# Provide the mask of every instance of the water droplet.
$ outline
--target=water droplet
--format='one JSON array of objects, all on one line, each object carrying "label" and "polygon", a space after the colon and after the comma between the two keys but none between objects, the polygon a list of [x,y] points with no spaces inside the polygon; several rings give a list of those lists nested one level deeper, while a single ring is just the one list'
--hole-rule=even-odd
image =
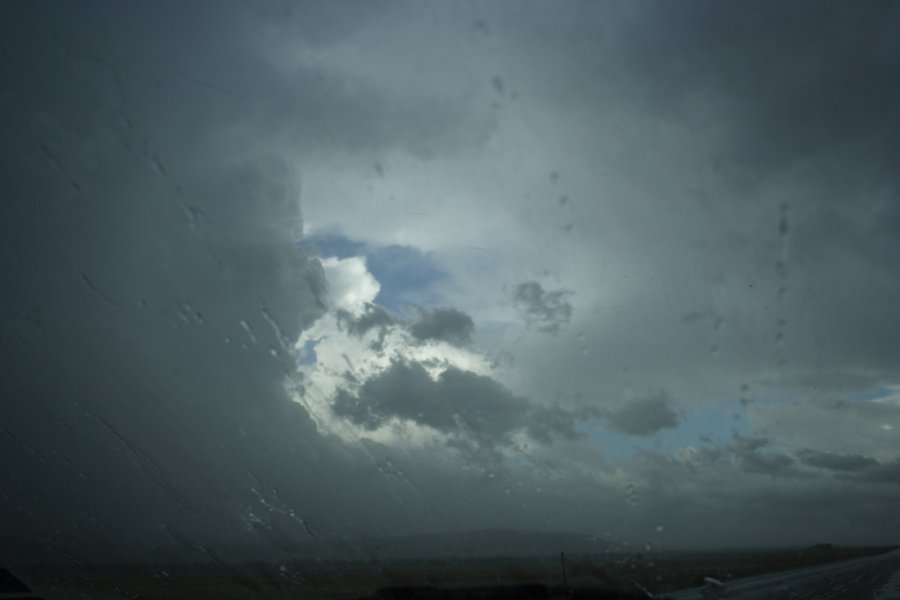
[{"label": "water droplet", "polygon": [[167,176],[167,172],[164,166],[156,156],[151,156],[149,160],[153,168],[160,176],[165,177]]},{"label": "water droplet", "polygon": [[789,231],[788,212],[789,214],[789,204],[786,202],[782,202],[780,206],[780,210],[778,228],[779,234],[783,237],[788,235]]},{"label": "water droplet", "polygon": [[51,149],[46,145],[42,143],[41,148],[52,168],[57,171],[62,171],[62,165]]},{"label": "water droplet", "polygon": [[183,303],[181,309],[180,313],[183,311],[184,314],[192,318],[196,323],[201,324],[201,325],[206,323],[201,313],[194,308],[190,303]]},{"label": "water droplet", "polygon": [[632,482],[627,482],[625,487],[626,495],[626,500],[629,505],[633,506],[637,506],[639,503],[639,497],[636,485]]},{"label": "water droplet", "polygon": [[564,195],[559,197],[558,202],[560,207],[564,207],[565,206],[570,202],[570,198],[566,195]]},{"label": "water droplet", "polygon": [[200,221],[208,221],[208,218],[205,212],[201,209],[195,206],[184,203],[181,204],[181,209],[185,217],[186,222],[191,230],[195,231]]},{"label": "water droplet", "polygon": [[664,526],[662,525],[657,525],[655,529],[656,529],[656,531],[660,533],[664,531]]},{"label": "water droplet", "polygon": [[495,75],[492,79],[492,84],[494,89],[498,94],[503,95],[505,92],[505,84],[503,79],[499,75]]},{"label": "water droplet", "polygon": [[777,275],[781,278],[787,278],[787,266],[786,261],[781,259],[776,260],[775,270]]},{"label": "water droplet", "polygon": [[247,334],[250,340],[253,344],[257,344],[258,341],[248,322],[244,319],[240,319],[239,323],[244,330]]},{"label": "water droplet", "polygon": [[487,36],[491,35],[490,34],[490,28],[488,22],[482,19],[478,19],[473,24],[473,29],[480,34]]}]

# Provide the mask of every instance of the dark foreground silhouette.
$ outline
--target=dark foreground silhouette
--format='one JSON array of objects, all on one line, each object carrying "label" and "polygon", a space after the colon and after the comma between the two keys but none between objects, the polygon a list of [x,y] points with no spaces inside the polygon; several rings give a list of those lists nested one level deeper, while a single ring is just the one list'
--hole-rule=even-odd
[{"label": "dark foreground silhouette", "polygon": [[41,598],[32,594],[30,588],[23,582],[6,569],[0,568],[0,598],[15,600],[42,600]]},{"label": "dark foreground silhouette", "polygon": [[543,600],[562,599],[585,600],[648,600],[652,598],[663,600],[665,599],[642,592],[633,593],[592,587],[549,587],[542,585],[521,585],[517,586],[497,586],[446,588],[424,587],[389,587],[380,589],[373,595],[366,598],[373,600],[526,600]]}]

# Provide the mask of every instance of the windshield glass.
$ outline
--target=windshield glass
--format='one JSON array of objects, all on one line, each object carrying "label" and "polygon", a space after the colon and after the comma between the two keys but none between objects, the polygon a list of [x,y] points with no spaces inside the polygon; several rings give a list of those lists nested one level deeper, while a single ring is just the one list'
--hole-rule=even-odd
[{"label": "windshield glass", "polygon": [[[190,588],[186,565],[210,566],[247,590],[294,585],[320,595],[369,594],[379,587],[427,584],[409,575],[463,563],[456,584],[573,583],[588,557],[617,557],[639,571],[660,552],[791,547],[832,556],[844,547],[886,546],[900,539],[900,199],[900,7],[897,3],[717,2],[7,2],[0,3],[0,98],[2,393],[0,420],[0,565],[49,585],[48,573],[148,567],[160,589]],[[699,572],[669,587],[699,585]],[[645,588],[656,576],[627,576]]]}]

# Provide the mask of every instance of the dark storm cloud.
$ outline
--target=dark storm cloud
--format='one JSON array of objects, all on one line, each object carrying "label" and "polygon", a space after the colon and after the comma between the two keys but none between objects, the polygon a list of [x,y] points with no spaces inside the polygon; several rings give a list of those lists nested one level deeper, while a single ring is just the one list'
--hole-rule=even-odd
[{"label": "dark storm cloud", "polygon": [[[900,148],[896,133],[900,127],[900,117],[894,109],[900,90],[895,74],[900,64],[900,44],[894,34],[900,21],[900,9],[891,1],[876,1],[860,7],[804,1],[787,3],[768,1],[731,5],[710,1],[684,3],[635,2],[619,24],[597,43],[616,53],[604,59],[587,52],[574,56],[583,74],[615,79],[617,85],[583,87],[568,99],[637,103],[642,109],[668,119],[695,115],[704,101],[719,124],[729,128],[722,160],[733,167],[764,171],[781,170],[802,157],[821,153],[823,148],[852,147],[861,154],[846,157],[886,176]],[[604,18],[609,7],[595,6],[580,26],[591,30]]]},{"label": "dark storm cloud", "polygon": [[542,442],[557,437],[574,438],[576,434],[572,415],[559,408],[538,407],[512,393],[500,383],[488,377],[453,367],[448,368],[433,380],[421,363],[395,360],[388,369],[367,380],[355,394],[342,389],[338,391],[332,405],[334,414],[369,429],[376,429],[392,418],[408,420],[464,439],[468,438],[488,447],[508,441],[511,434],[523,430]]},{"label": "dark storm cloud", "polygon": [[545,290],[541,284],[535,281],[528,281],[517,285],[513,293],[513,300],[528,325],[540,331],[553,334],[557,333],[562,325],[568,322],[572,314],[572,306],[565,298],[572,293],[567,290]]},{"label": "dark storm cloud", "polygon": [[663,429],[678,427],[680,421],[679,416],[673,407],[673,400],[664,391],[644,397],[633,400],[616,410],[605,414],[608,426],[625,434],[641,436],[651,435]]},{"label": "dark storm cloud", "polygon": [[[307,152],[351,152],[387,148],[431,155],[463,142],[460,108],[382,89],[320,66],[281,72],[259,53],[255,42],[270,23],[244,6],[219,3],[210,11],[200,3],[177,6],[59,3],[6,3],[0,10],[0,131],[4,197],[0,227],[5,284],[0,301],[5,331],[0,348],[4,366],[0,529],[5,537],[0,560],[26,560],[30,551],[84,559],[126,555],[135,546],[172,542],[166,531],[183,530],[202,543],[240,541],[280,552],[330,526],[334,514],[365,516],[346,502],[349,481],[370,479],[374,495],[387,491],[381,477],[338,455],[319,436],[305,409],[287,399],[282,384],[295,368],[290,345],[325,310],[325,279],[318,261],[296,245],[302,229],[295,163]],[[336,487],[320,485],[326,475],[337,479]],[[340,38],[339,14],[329,35]]]},{"label": "dark storm cloud", "polygon": [[364,313],[360,316],[355,318],[349,313],[345,311],[339,311],[337,315],[340,323],[346,324],[348,331],[352,334],[359,336],[364,336],[371,330],[376,329],[382,332],[386,329],[401,322],[398,318],[389,311],[379,306],[371,304],[367,304]]},{"label": "dark storm cloud", "polygon": [[856,479],[864,482],[900,485],[900,459],[896,459],[891,462],[880,464],[865,471],[855,476]]},{"label": "dark storm cloud", "polygon": [[[620,32],[628,57],[622,64],[641,77],[634,83],[648,109],[668,119],[697,114],[702,97],[717,114],[722,143],[714,159],[728,177],[756,185],[787,172],[789,207],[778,228],[790,252],[782,269],[791,317],[807,312],[822,332],[819,347],[835,357],[834,367],[866,361],[888,371],[900,358],[894,339],[900,330],[900,317],[890,307],[900,298],[900,285],[892,274],[900,262],[900,209],[897,161],[900,156],[900,82],[900,43],[895,33],[900,24],[900,8],[894,2],[874,2],[861,9],[839,4],[762,2],[730,6],[712,1],[682,4],[656,3],[630,27]],[[866,290],[866,301],[854,299],[859,290]]]},{"label": "dark storm cloud", "polygon": [[432,310],[418,308],[418,319],[409,326],[409,331],[414,338],[420,341],[437,340],[455,344],[464,344],[470,341],[474,327],[474,322],[469,315],[459,310],[451,308],[436,308]]},{"label": "dark storm cloud", "polygon": [[[544,351],[534,372],[551,386],[604,362],[690,380],[781,364],[777,383],[857,392],[896,382],[900,363],[900,252],[897,162],[900,151],[898,4],[732,3],[586,3],[570,11],[536,4],[462,20],[490,45],[469,44],[432,4],[424,18],[448,36],[420,41],[421,22],[387,4],[301,3],[1,3],[0,18],[0,161],[4,193],[0,209],[2,409],[0,432],[0,562],[21,559],[25,547],[60,556],[122,558],[130,544],[176,543],[203,560],[210,542],[260,542],[278,556],[313,538],[370,531],[505,525],[587,528],[665,524],[673,543],[766,544],[821,537],[823,523],[853,523],[830,534],[863,543],[895,536],[897,460],[866,466],[868,456],[889,456],[891,433],[838,453],[781,451],[787,440],[819,434],[808,405],[783,404],[788,418],[773,418],[766,438],[738,436],[632,471],[642,502],[628,513],[592,463],[578,479],[574,446],[545,459],[554,486],[509,500],[500,488],[475,484],[425,452],[324,436],[302,406],[289,402],[282,384],[295,373],[291,344],[325,309],[327,292],[320,264],[297,241],[302,225],[297,176],[326,163],[339,178],[346,159],[372,165],[376,153],[408,154],[432,167],[482,142],[499,122],[516,124],[497,139],[526,140],[521,123],[533,123],[548,146],[585,159],[584,176],[566,166],[557,186],[585,178],[601,197],[616,196],[591,171],[610,153],[622,157],[622,181],[659,181],[656,190],[597,204],[597,214],[577,214],[585,229],[607,223],[592,239],[611,243],[610,262],[626,262],[635,299],[613,319],[585,314],[603,335],[589,363],[563,326],[576,316],[567,292],[525,280],[512,295],[526,323],[577,356]],[[493,379],[452,368],[433,381],[417,363],[394,363],[388,371],[335,398],[334,412],[365,428],[403,418],[445,433],[457,447],[498,447],[524,431],[547,453],[576,436],[574,413],[517,396]],[[384,288],[449,280],[426,251],[401,244],[370,257],[369,268]],[[638,436],[679,424],[672,402],[656,397],[604,416],[611,427]],[[353,335],[415,325],[371,306],[360,319],[341,318]],[[696,174],[659,148],[657,134],[673,123],[688,133],[672,154],[703,153]],[[498,110],[470,97],[464,74],[495,60],[509,69],[482,81]],[[449,320],[431,315],[419,336],[428,340],[471,330],[464,315]],[[866,427],[891,423],[896,408],[860,402],[846,412],[870,411]],[[378,300],[391,309],[427,301],[402,294]],[[537,488],[539,475],[510,467],[510,479]],[[823,431],[835,438],[858,438],[836,419]],[[622,116],[613,136],[595,134],[595,124]],[[404,186],[384,160],[378,184]],[[598,277],[582,283],[618,294],[618,284]],[[405,67],[383,45],[423,60]],[[428,90],[417,81],[437,72],[444,87]],[[588,194],[564,210],[590,211]],[[528,175],[496,167],[499,180]],[[584,149],[572,141],[581,131],[592,140]],[[707,328],[709,309],[726,324]],[[714,360],[721,371],[693,370]]]},{"label": "dark storm cloud", "polygon": [[[271,41],[270,52],[278,52],[280,37],[262,33],[309,28],[310,22],[324,25],[303,41],[313,47],[333,43],[339,31],[353,32],[365,23],[362,13],[329,10],[320,3],[310,3],[285,11],[293,16],[270,21],[274,11],[226,1],[213,13],[202,2],[183,5],[176,10],[136,4],[105,10],[95,6],[81,10],[58,2],[40,16],[45,20],[32,30],[27,24],[34,21],[34,9],[23,5],[10,6],[8,22],[26,23],[24,28],[8,31],[3,76],[20,90],[9,98],[15,108],[37,110],[48,106],[59,112],[59,98],[67,98],[65,112],[73,116],[93,99],[125,126],[142,128],[144,117],[158,127],[156,135],[166,140],[173,131],[169,126],[199,127],[197,134],[208,138],[229,130],[302,149],[362,152],[397,147],[405,151],[430,155],[470,142],[487,123],[469,120],[474,113],[446,98],[440,103],[408,93],[402,94],[346,73],[297,60],[287,68],[276,65],[259,49]],[[91,86],[74,95],[64,93],[78,80]],[[213,132],[207,127],[212,121],[219,125],[229,119],[228,128]],[[166,112],[158,110],[155,102],[178,106],[176,111]],[[158,31],[167,30],[167,44],[158,44]],[[200,36],[193,26],[196,22],[207,24]],[[48,155],[59,152],[51,142],[46,144]],[[31,94],[21,94],[32,85]],[[331,28],[333,35],[321,35]]]},{"label": "dark storm cloud", "polygon": [[751,473],[766,474],[774,476],[799,476],[797,470],[793,468],[794,459],[786,454],[779,452],[767,452],[762,450],[772,442],[768,438],[763,437],[745,436],[733,432],[731,444],[724,447],[743,472]]},{"label": "dark storm cloud", "polygon": [[863,471],[879,465],[878,461],[871,457],[855,454],[841,454],[829,452],[824,452],[807,449],[797,453],[798,457],[803,464],[810,466],[834,471],[851,472]]},{"label": "dark storm cloud", "polygon": [[[899,377],[900,346],[893,341],[900,335],[900,281],[895,275],[900,259],[900,181],[896,167],[900,154],[900,43],[895,33],[900,23],[900,6],[887,0],[861,6],[810,2],[748,2],[737,5],[701,0],[687,3],[637,2],[624,6],[599,3],[580,5],[579,17],[545,14],[540,27],[525,19],[521,49],[544,66],[529,91],[546,103],[547,111],[585,111],[608,134],[587,136],[586,151],[610,160],[608,147],[633,149],[616,167],[634,170],[635,176],[658,175],[662,184],[632,205],[648,212],[662,211],[661,196],[677,203],[683,213],[658,221],[622,205],[592,215],[598,221],[628,224],[635,242],[634,262],[673,273],[686,297],[697,293],[679,314],[703,314],[707,292],[728,290],[738,309],[722,313],[726,330],[741,342],[742,350],[755,347],[753,328],[734,323],[737,310],[746,313],[765,307],[774,325],[776,304],[784,325],[778,340],[785,379],[802,370],[819,371],[824,379],[831,379],[831,371],[868,372],[877,384]],[[659,142],[654,130],[679,129],[656,167],[643,166],[644,150]],[[682,151],[709,173],[709,178],[666,170]],[[664,311],[660,306],[622,320],[623,338]],[[738,369],[746,368],[750,351],[734,361]],[[647,284],[643,298],[659,292],[655,285]],[[683,244],[665,237],[679,231]],[[697,270],[705,272],[702,280],[689,281]],[[674,346],[690,344],[687,332]],[[668,365],[679,360],[667,351]],[[634,360],[647,356],[644,345]]]},{"label": "dark storm cloud", "polygon": [[413,320],[407,320],[376,304],[368,304],[362,315],[356,317],[345,311],[339,311],[337,315],[340,323],[352,334],[361,337],[366,335],[369,331],[376,330],[382,335],[392,328],[397,327],[407,331],[415,341],[421,343],[433,340],[462,346],[470,342],[475,327],[471,316],[457,309],[442,307],[431,309],[415,306],[417,317]]},{"label": "dark storm cloud", "polygon": [[740,466],[745,472],[752,473],[760,473],[772,475],[779,475],[788,472],[794,461],[791,457],[783,453],[745,452],[738,451],[738,456],[740,460]]},{"label": "dark storm cloud", "polygon": [[[738,469],[742,472],[750,474],[766,474],[774,477],[806,479],[808,475],[796,468],[794,458],[782,452],[766,451],[766,447],[771,445],[771,440],[765,437],[747,436],[733,432],[730,440],[726,442],[712,443],[707,442],[692,451],[679,465],[687,467],[691,472],[699,474],[717,468]],[[680,461],[672,461],[674,465]]]}]

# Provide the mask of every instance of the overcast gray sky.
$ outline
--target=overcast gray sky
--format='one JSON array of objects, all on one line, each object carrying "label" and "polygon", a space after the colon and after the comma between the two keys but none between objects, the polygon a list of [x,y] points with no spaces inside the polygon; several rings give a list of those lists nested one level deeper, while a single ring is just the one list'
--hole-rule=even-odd
[{"label": "overcast gray sky", "polygon": [[900,9],[896,3],[710,2],[5,2],[0,5],[0,110],[3,366],[0,432],[0,560],[31,553],[86,561],[175,543],[196,551],[238,544],[280,557],[309,542],[491,528],[579,532],[663,547],[897,542],[900,531],[900,197]]}]

